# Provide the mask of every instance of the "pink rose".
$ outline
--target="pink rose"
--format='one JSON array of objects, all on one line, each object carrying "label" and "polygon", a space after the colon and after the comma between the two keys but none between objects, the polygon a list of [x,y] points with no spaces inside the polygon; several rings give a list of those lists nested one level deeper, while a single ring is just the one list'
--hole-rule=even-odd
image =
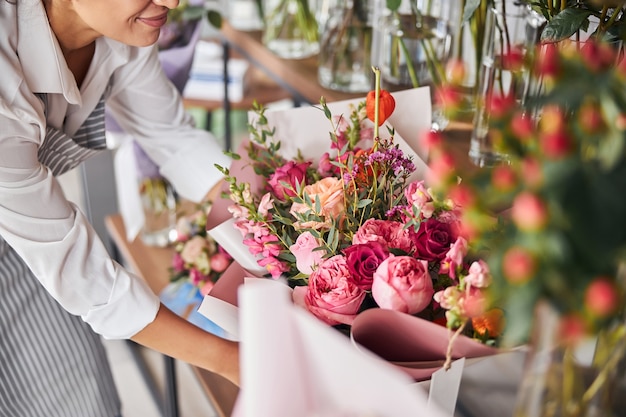
[{"label": "pink rose", "polygon": [[391,255],[379,266],[373,277],[372,295],[379,307],[398,311],[409,314],[414,314],[420,312],[430,304],[434,293],[432,281],[428,269],[428,262],[408,256],[397,256]]},{"label": "pink rose", "polygon": [[[344,209],[344,196],[343,183],[340,179],[332,177],[326,177],[315,183],[304,187],[303,194],[308,195],[312,203],[312,208],[303,203],[294,203],[291,208],[290,212],[294,217],[298,218],[297,214],[301,214],[305,215],[310,212],[314,212],[315,207],[319,202],[320,211],[317,215],[328,218],[336,218],[341,215]],[[303,222],[298,224],[303,228],[319,228],[324,225],[319,222]]]},{"label": "pink rose", "polygon": [[415,256],[428,261],[436,261],[443,260],[451,245],[456,239],[456,235],[450,223],[443,223],[436,219],[432,218],[421,223],[418,231],[414,234],[413,238],[417,251]]},{"label": "pink rose", "polygon": [[321,242],[313,236],[310,232],[307,231],[299,235],[295,243],[289,247],[291,253],[295,256],[297,269],[303,274],[310,275],[313,270],[321,261],[326,252],[325,250],[314,250],[320,247]]},{"label": "pink rose", "polygon": [[345,258],[341,255],[337,255],[323,261],[310,275],[308,287],[295,287],[293,294],[295,303],[304,307],[321,320],[330,325],[345,324],[351,325],[365,297],[366,293],[350,281],[350,272],[347,266]]},{"label": "pink rose", "polygon": [[305,183],[307,168],[312,164],[309,162],[303,162],[297,163],[294,161],[289,161],[283,166],[278,168],[268,179],[268,184],[274,196],[280,200],[285,200],[285,196],[294,197],[296,194],[297,185]]},{"label": "pink rose", "polygon": [[348,268],[349,268],[353,282],[360,288],[366,291],[371,290],[374,273],[382,262],[389,256],[389,252],[385,246],[377,242],[370,242],[362,244],[358,244],[347,247],[344,251]]}]

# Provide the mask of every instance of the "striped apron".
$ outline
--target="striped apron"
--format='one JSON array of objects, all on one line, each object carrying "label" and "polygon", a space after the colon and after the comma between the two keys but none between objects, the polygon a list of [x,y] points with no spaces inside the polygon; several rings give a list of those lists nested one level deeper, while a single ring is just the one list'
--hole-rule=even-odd
[{"label": "striped apron", "polygon": [[[0,236],[0,417],[112,417],[120,414],[120,402],[114,384],[105,351],[100,338],[81,318],[67,313],[47,292],[12,248]],[[104,97],[72,139],[55,128],[48,128],[46,138],[39,152],[39,161],[50,168],[55,176],[74,168],[85,159],[106,147],[104,123]],[[46,95],[40,95],[41,100],[47,105]]]}]

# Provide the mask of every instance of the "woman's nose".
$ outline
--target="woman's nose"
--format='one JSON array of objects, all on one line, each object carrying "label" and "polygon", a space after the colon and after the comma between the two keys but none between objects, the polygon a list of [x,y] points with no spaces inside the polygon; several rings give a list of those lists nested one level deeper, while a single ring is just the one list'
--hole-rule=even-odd
[{"label": "woman's nose", "polygon": [[176,8],[179,4],[179,0],[153,0],[154,3],[158,5],[167,7],[168,9],[172,9]]}]

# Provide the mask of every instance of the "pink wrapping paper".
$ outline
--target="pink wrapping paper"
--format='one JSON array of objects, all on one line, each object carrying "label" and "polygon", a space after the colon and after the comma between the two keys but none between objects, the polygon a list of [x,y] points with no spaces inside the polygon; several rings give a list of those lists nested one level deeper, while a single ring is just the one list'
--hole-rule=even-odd
[{"label": "pink wrapping paper", "polygon": [[[384,359],[392,363],[417,381],[428,380],[434,372],[442,367],[445,361],[448,344],[451,333],[447,328],[423,319],[395,311],[375,308],[364,311],[357,316],[353,324],[351,337],[356,344],[363,347]],[[486,357],[501,352],[497,349],[483,344],[465,336],[459,336],[455,341],[452,352],[452,359],[464,358],[471,359]]]}]

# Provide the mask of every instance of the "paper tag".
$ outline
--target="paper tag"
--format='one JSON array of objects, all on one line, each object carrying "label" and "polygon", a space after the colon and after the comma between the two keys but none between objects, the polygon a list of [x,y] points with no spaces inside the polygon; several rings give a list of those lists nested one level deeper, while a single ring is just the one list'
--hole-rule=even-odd
[{"label": "paper tag", "polygon": [[442,368],[433,373],[431,380],[428,401],[428,411],[426,415],[434,408],[448,416],[453,417],[456,406],[462,376],[465,362],[465,358],[461,358],[453,362],[447,371]]}]

